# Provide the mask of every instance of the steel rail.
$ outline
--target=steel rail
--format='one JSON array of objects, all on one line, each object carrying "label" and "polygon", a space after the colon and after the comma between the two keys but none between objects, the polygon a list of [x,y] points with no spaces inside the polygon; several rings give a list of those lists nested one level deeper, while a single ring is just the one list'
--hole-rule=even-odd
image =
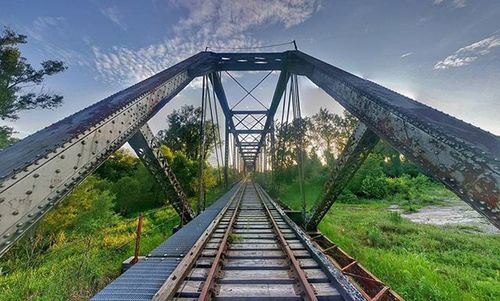
[{"label": "steel rail", "polygon": [[298,279],[305,295],[305,299],[311,301],[318,301],[314,289],[308,280],[306,275],[302,269],[299,262],[288,244],[272,214],[270,210],[265,202],[260,190],[258,188],[254,183],[252,183],[264,207],[266,213],[273,226],[276,235],[280,244],[286,255],[290,261],[292,268]]},{"label": "steel rail", "polygon": [[206,230],[200,237],[182,260],[166,280],[151,300],[155,301],[172,300],[179,286],[189,272],[209,240],[217,228],[229,208],[234,202],[237,197],[240,201],[243,195],[242,190],[243,184],[242,184],[235,193],[231,200],[228,201],[226,205]]},{"label": "steel rail", "polygon": [[236,204],[230,220],[222,240],[220,244],[215,257],[205,281],[200,294],[198,301],[210,300],[210,295],[213,290],[213,286],[215,283],[215,277],[217,272],[220,267],[221,259],[227,248],[227,244],[229,236],[231,232],[236,219],[241,201],[246,189],[247,185],[245,182],[242,192],[239,197]]}]

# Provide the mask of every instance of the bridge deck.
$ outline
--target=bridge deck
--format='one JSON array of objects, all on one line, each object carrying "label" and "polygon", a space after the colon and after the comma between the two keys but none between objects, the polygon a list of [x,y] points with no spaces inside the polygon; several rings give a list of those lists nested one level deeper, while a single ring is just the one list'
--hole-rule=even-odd
[{"label": "bridge deck", "polygon": [[[144,260],[135,265],[100,292],[91,300],[151,300],[160,296],[160,300],[168,299],[183,300],[197,299],[205,293],[218,300],[315,300],[365,300],[362,296],[328,260],[321,252],[314,248],[306,236],[281,210],[259,186],[248,182],[237,185],[214,204],[157,248]],[[308,290],[313,298],[307,297]],[[194,253],[193,257],[184,255]]]}]

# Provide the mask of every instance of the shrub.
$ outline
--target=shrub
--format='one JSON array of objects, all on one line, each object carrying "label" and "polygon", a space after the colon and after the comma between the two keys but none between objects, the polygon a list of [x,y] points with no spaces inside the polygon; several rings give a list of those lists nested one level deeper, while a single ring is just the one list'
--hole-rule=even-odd
[{"label": "shrub", "polygon": [[338,199],[339,202],[346,203],[355,203],[358,201],[358,197],[348,189],[345,189],[340,195]]},{"label": "shrub", "polygon": [[381,176],[368,176],[363,179],[361,186],[361,189],[364,195],[370,198],[380,199],[386,196],[387,194],[387,187],[385,177]]}]

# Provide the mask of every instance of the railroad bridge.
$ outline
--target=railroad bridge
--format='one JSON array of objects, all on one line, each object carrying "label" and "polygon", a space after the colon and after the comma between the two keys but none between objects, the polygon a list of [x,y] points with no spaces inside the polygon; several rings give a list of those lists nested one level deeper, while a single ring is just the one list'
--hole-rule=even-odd
[{"label": "railroad bridge", "polygon": [[[0,152],[0,254],[5,251],[114,152],[128,142],[165,191],[169,193],[169,201],[181,218],[183,227],[96,295],[92,300],[208,300],[401,300],[399,296],[333,243],[317,232],[317,226],[360,165],[380,139],[384,140],[447,187],[496,226],[500,228],[500,138],[494,135],[367,80],[358,77],[295,49],[283,52],[263,53],[229,53],[201,52],[155,75],[39,131]],[[307,77],[359,120],[358,124],[324,186],[320,199],[309,213],[302,209],[300,222],[290,217],[296,215],[274,201],[261,186],[246,177],[235,183],[228,183],[229,168],[248,173],[252,171],[274,170],[277,161],[275,133],[282,130],[285,116],[299,122],[301,117],[298,81],[299,77]],[[208,105],[219,105],[224,115],[223,164],[225,183],[229,191],[207,209],[201,204],[204,188],[200,187],[200,202],[192,209],[147,122],[196,77],[202,77],[202,113]],[[238,110],[230,106],[221,77],[227,74],[240,85],[229,71],[255,71],[280,73],[270,105],[258,110]],[[241,86],[249,97],[255,98],[252,90]],[[279,129],[274,123],[280,114],[282,119]],[[297,155],[297,164],[302,163],[300,150]],[[206,133],[201,125],[202,141]],[[314,104],[314,100],[306,100],[307,104]]]}]

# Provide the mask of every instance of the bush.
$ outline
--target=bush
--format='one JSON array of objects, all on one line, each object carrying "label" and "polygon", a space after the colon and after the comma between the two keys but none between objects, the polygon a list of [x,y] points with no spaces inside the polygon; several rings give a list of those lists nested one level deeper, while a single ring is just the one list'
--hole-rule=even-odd
[{"label": "bush", "polygon": [[420,197],[425,189],[428,188],[431,183],[429,178],[426,176],[421,174],[413,178],[408,175],[404,175],[400,177],[396,178],[387,178],[386,180],[388,192],[391,194],[398,194],[407,200],[415,198]]},{"label": "bush", "polygon": [[347,203],[355,203],[359,200],[357,196],[353,193],[350,190],[346,189],[340,195],[338,199],[338,202]]},{"label": "bush", "polygon": [[[347,188],[355,194],[359,196],[366,195],[363,189],[363,182],[367,177],[378,178],[385,177],[382,167],[383,160],[381,155],[372,153],[368,157],[364,162],[359,169],[355,174],[349,183]],[[366,184],[368,184],[369,179]]]},{"label": "bush", "polygon": [[371,198],[380,199],[386,196],[387,194],[387,189],[386,178],[383,176],[368,176],[363,179],[361,186],[361,190],[366,197]]}]

